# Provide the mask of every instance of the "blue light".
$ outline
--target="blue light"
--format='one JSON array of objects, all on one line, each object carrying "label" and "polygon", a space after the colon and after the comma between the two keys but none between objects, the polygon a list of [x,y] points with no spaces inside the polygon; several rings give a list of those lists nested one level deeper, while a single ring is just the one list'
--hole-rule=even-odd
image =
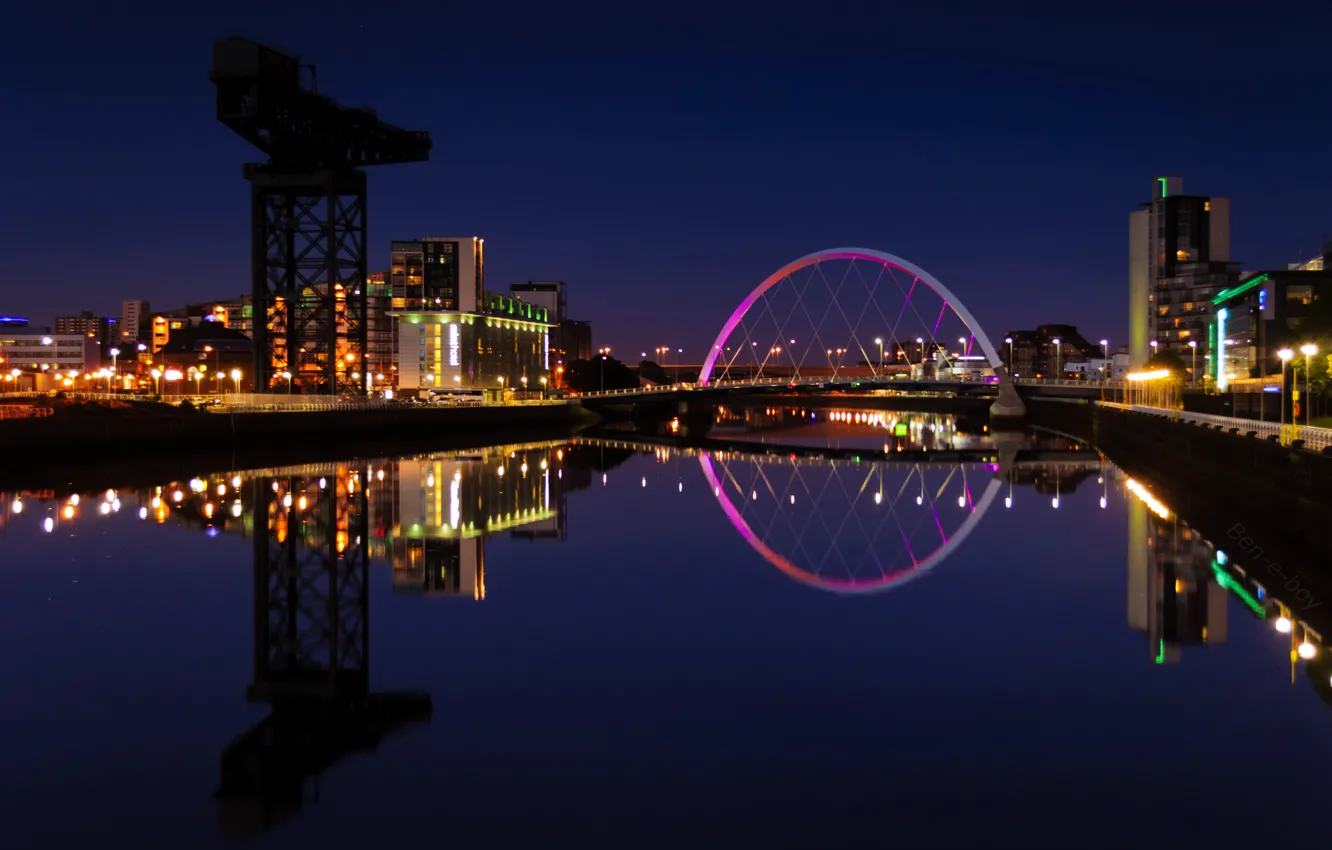
[{"label": "blue light", "polygon": [[1269,387],[1263,387],[1263,392],[1270,393],[1277,393],[1281,391],[1281,387]]},{"label": "blue light", "polygon": [[1227,556],[1225,552],[1221,550],[1216,550],[1216,557],[1217,563],[1221,565],[1225,565],[1228,560]]}]

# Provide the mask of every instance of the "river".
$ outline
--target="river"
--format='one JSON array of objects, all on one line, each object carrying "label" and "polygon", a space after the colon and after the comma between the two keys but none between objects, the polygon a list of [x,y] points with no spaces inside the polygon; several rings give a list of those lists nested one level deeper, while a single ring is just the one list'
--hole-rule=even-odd
[{"label": "river", "polygon": [[732,413],[702,449],[679,449],[664,435],[604,434],[463,451],[252,470],[198,470],[193,479],[131,482],[111,491],[0,492],[0,725],[4,847],[216,847],[344,847],[422,840],[457,847],[752,847],[1013,846],[1017,847],[1238,846],[1239,842],[1321,840],[1326,830],[1314,801],[1332,758],[1332,694],[1319,625],[1323,600],[1273,581],[1258,559],[1201,538],[1145,485],[1128,478],[1091,448],[1052,434],[1028,434],[1014,456],[948,415],[762,408]]}]

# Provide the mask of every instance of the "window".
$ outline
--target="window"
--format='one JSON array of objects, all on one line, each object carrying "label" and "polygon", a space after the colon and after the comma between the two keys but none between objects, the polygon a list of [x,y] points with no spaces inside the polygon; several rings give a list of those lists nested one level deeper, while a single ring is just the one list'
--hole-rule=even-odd
[{"label": "window", "polygon": [[1187,261],[1191,258],[1188,250],[1181,249],[1176,252],[1177,254],[1177,260],[1182,261]]},{"label": "window", "polygon": [[1285,294],[1287,303],[1297,303],[1305,305],[1309,305],[1313,302],[1314,298],[1313,288],[1311,284],[1296,284],[1286,286]]}]

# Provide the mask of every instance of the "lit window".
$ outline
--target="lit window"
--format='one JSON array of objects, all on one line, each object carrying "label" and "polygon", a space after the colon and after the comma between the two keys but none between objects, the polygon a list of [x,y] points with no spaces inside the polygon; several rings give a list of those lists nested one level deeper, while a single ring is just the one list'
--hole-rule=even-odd
[{"label": "lit window", "polygon": [[1185,261],[1189,260],[1189,251],[1181,249],[1177,251],[1177,260],[1181,261]]}]

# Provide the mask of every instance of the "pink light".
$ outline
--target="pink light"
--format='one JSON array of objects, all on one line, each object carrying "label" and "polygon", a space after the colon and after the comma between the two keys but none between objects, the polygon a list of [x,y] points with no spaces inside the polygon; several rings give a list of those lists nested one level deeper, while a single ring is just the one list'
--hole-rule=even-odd
[{"label": "pink light", "polygon": [[[756,287],[736,308],[723,326],[709,351],[698,378],[699,385],[706,385],[711,379],[713,368],[726,342],[752,306],[763,294],[801,269],[825,261],[834,260],[869,261],[897,269],[913,276],[912,292],[916,282],[922,282],[944,300],[944,310],[951,307],[975,338],[992,367],[999,368],[1003,364],[997,352],[971,314],[943,284],[915,265],[892,255],[871,249],[849,248],[837,248],[814,253],[793,261],[775,272]],[[935,329],[937,335],[938,322]]]}]

